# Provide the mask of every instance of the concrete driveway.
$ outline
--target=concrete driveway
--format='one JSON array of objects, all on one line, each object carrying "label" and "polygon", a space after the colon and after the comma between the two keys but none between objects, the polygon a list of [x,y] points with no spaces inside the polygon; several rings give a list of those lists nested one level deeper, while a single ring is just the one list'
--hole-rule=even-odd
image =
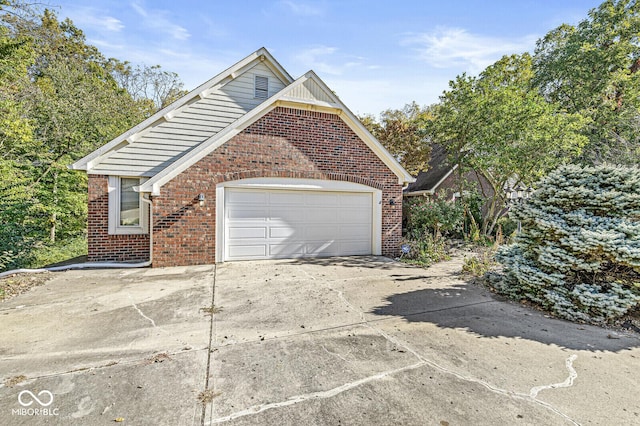
[{"label": "concrete driveway", "polygon": [[355,425],[634,424],[640,423],[640,405],[637,392],[640,381],[640,336],[551,319],[518,304],[499,300],[483,289],[458,279],[460,258],[428,269],[410,267],[381,258],[336,258],[315,260],[229,263],[217,266],[136,270],[71,271],[57,274],[48,283],[0,305],[0,424],[57,424],[202,425],[219,424],[298,425],[307,424]]}]

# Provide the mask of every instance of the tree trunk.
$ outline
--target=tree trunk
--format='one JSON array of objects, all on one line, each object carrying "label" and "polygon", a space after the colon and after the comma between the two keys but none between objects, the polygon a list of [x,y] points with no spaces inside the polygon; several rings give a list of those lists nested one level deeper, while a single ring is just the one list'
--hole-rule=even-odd
[{"label": "tree trunk", "polygon": [[56,238],[56,234],[57,214],[56,212],[58,200],[57,195],[58,189],[57,185],[58,175],[57,171],[53,174],[52,201],[54,211],[51,213],[50,222],[50,242],[55,244]]}]

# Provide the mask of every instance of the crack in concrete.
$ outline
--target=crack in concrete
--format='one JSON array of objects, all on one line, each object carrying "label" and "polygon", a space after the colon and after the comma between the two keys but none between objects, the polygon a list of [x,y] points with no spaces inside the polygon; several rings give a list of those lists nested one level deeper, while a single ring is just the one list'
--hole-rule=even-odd
[{"label": "crack in concrete", "polygon": [[132,294],[127,293],[128,296],[132,303],[133,308],[144,318],[150,322],[154,328],[157,327],[155,321],[149,317],[144,314],[137,306],[134,301],[131,295]]},{"label": "crack in concrete", "polygon": [[[568,360],[567,367],[570,372],[570,378],[565,381],[566,385],[558,384],[542,386],[533,395],[534,388],[527,394],[505,390],[497,387],[486,381],[469,376],[445,367],[434,361],[427,359],[407,343],[389,334],[371,324],[388,320],[394,318],[384,318],[368,321],[365,316],[365,312],[353,305],[344,295],[342,291],[334,288],[328,283],[327,288],[336,293],[346,306],[358,313],[361,322],[329,328],[334,329],[362,325],[367,327],[384,338],[392,344],[410,353],[419,361],[415,364],[384,372],[342,385],[327,391],[322,391],[293,396],[284,401],[279,402],[255,405],[229,415],[210,420],[209,424],[223,423],[241,417],[257,414],[264,411],[288,406],[314,399],[322,399],[329,398],[364,384],[401,372],[418,368],[424,366],[428,366],[464,381],[480,385],[491,392],[504,396],[521,400],[539,405],[551,411],[574,425],[580,424],[550,404],[536,398],[538,392],[544,389],[570,386],[577,375]],[[324,331],[324,329],[292,334],[296,335],[313,333]],[[437,311],[456,309],[466,306],[455,306],[450,308],[438,309]],[[489,303],[496,303],[494,300],[484,302],[477,302],[469,305]],[[342,356],[333,353],[322,347],[325,351],[344,360]],[[310,279],[316,279],[312,275],[303,270]],[[252,341],[234,343],[233,345],[251,343]],[[417,315],[432,311],[426,311],[409,315]],[[578,356],[574,355],[568,359],[572,361]],[[276,336],[270,339],[277,339],[281,337]],[[282,336],[283,337],[292,337],[292,335]]]},{"label": "crack in concrete", "polygon": [[340,359],[344,361],[344,362],[348,362],[348,360],[339,354],[334,352],[329,351],[324,345],[320,345],[323,350],[327,353]]},{"label": "crack in concrete", "polygon": [[553,389],[565,387],[569,387],[573,386],[574,381],[578,375],[576,371],[573,366],[573,361],[577,360],[577,356],[578,355],[574,354],[565,360],[565,365],[568,371],[569,371],[569,375],[566,380],[560,383],[545,385],[538,386],[531,388],[529,395],[530,397],[535,399],[540,391],[547,389]]},{"label": "crack in concrete", "polygon": [[333,388],[325,391],[321,391],[298,395],[290,397],[285,401],[255,405],[229,415],[213,419],[208,424],[218,424],[233,420],[238,418],[257,414],[264,411],[293,405],[310,400],[319,399],[325,399],[333,397],[341,393],[368,383],[374,381],[405,371],[415,369],[426,365],[422,361],[414,364],[386,371]]},{"label": "crack in concrete", "polygon": [[[500,395],[532,402],[542,406],[567,420],[575,425],[580,424],[551,405],[532,396],[534,387],[528,395],[523,393],[508,391],[494,386],[486,381],[468,376],[442,366],[434,361],[427,359],[411,347],[405,342],[386,333],[382,330],[372,325],[366,318],[364,312],[357,308],[345,298],[342,291],[335,289],[328,285],[329,289],[337,293],[347,306],[359,313],[362,322],[373,331],[385,338],[389,342],[408,351],[418,359],[423,365],[427,365],[436,369],[446,374],[452,375],[461,380],[481,385],[490,391]],[[561,387],[557,385],[542,386],[540,390],[553,387]],[[570,374],[568,387],[573,383],[573,376]],[[567,367],[570,368],[570,373],[573,368],[567,360]],[[570,359],[577,355],[573,355]]]}]

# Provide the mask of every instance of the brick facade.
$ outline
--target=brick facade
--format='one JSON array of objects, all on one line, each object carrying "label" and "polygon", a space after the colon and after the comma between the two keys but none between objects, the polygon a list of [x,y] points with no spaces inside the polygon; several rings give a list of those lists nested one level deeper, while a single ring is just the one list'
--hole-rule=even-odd
[{"label": "brick facade", "polygon": [[149,260],[149,235],[108,235],[108,177],[103,175],[89,175],[88,184],[88,260],[94,262],[140,262]]},{"label": "brick facade", "polygon": [[[162,187],[160,196],[153,197],[153,237],[154,241],[153,266],[206,264],[215,263],[215,220],[216,184],[227,181],[261,177],[283,177],[345,181],[363,184],[382,190],[382,255],[397,256],[401,237],[402,196],[397,177],[337,115],[278,107],[237,135]],[[94,248],[92,261],[102,252],[101,244],[112,240],[94,240],[98,246]],[[199,193],[204,193],[206,200],[202,207],[198,202]],[[93,213],[106,217],[106,200],[102,210]],[[90,198],[94,197],[90,184]],[[102,225],[106,234],[106,222]],[[396,204],[389,203],[392,198]],[[90,218],[92,210],[90,201]]]}]

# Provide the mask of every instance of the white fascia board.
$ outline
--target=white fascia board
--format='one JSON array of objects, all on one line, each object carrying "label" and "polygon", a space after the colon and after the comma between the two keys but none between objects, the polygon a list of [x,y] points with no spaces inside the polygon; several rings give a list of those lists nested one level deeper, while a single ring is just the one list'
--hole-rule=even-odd
[{"label": "white fascia board", "polygon": [[426,195],[433,195],[435,191],[431,190],[417,190],[419,191],[415,191],[405,192],[403,193],[403,197],[423,196]]},{"label": "white fascia board", "polygon": [[284,97],[276,101],[277,106],[294,108],[307,110],[314,111],[331,113],[335,114],[340,115],[342,114],[342,110],[339,105],[331,103],[319,101],[312,100],[300,99],[288,97]]},{"label": "white fascia board", "polygon": [[430,191],[434,194],[436,190],[454,171],[458,168],[458,164],[455,164],[440,180],[436,183]]},{"label": "white fascia board", "polygon": [[176,110],[180,108],[196,97],[214,87],[221,84],[233,74],[252,66],[258,61],[263,61],[279,75],[287,84],[291,83],[293,79],[282,67],[268,51],[263,47],[243,59],[199,86],[145,120],[91,153],[70,165],[69,169],[88,171],[101,160],[105,159],[113,152],[120,148],[118,145],[127,140],[131,141],[131,137],[149,127],[156,122],[163,119],[169,119],[175,115]]},{"label": "white fascia board", "polygon": [[87,175],[102,175],[119,176],[134,177],[138,177],[149,178],[153,176],[153,173],[145,172],[133,172],[129,170],[124,169],[120,170],[109,170],[108,172],[91,170],[87,171]]}]

